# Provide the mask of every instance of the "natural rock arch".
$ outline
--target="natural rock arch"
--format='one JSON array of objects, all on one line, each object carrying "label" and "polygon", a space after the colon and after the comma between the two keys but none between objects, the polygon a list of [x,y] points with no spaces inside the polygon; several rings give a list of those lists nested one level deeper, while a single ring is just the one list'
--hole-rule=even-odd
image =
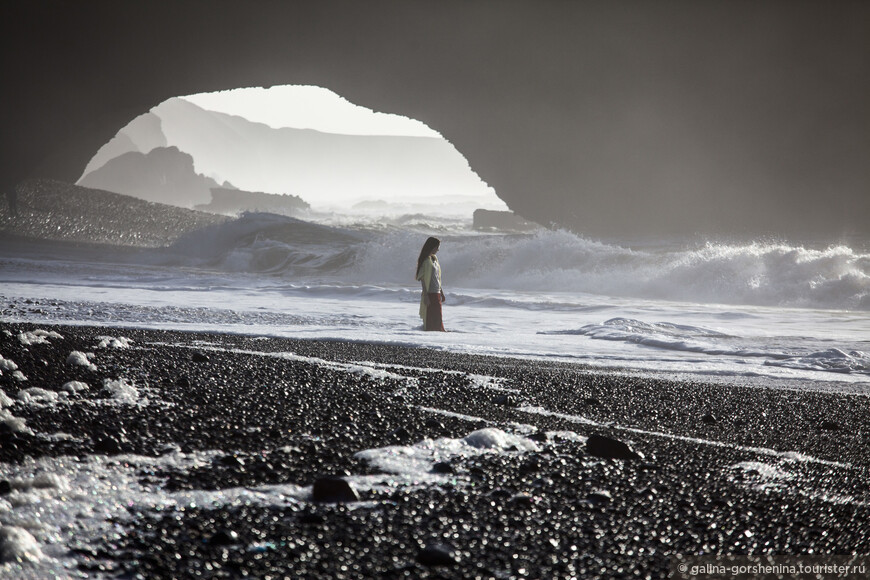
[{"label": "natural rock arch", "polygon": [[92,154],[129,120],[171,96],[240,87],[298,83],[324,86],[361,105],[418,119],[442,133],[512,208],[529,219],[595,233],[691,231],[697,229],[789,230],[811,213],[817,226],[828,231],[846,226],[865,231],[870,220],[870,118],[868,89],[870,6],[866,3],[794,2],[783,12],[779,3],[601,1],[579,2],[489,0],[428,2],[376,0],[278,2],[192,1],[164,3],[23,1],[2,4],[2,151],[0,185],[7,190],[28,175],[76,180]]}]

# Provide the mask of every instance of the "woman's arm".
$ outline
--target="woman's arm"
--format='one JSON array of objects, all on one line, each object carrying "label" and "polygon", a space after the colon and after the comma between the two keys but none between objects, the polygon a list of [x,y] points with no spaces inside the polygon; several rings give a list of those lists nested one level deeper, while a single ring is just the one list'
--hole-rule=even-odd
[{"label": "woman's arm", "polygon": [[426,294],[429,292],[429,289],[433,275],[434,268],[430,260],[426,259],[421,267],[418,278],[421,282],[423,293]]}]

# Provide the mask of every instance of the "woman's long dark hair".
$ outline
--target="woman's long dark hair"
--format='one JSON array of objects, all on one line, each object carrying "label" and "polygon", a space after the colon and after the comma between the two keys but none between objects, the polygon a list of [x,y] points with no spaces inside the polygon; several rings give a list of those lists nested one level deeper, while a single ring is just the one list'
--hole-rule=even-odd
[{"label": "woman's long dark hair", "polygon": [[417,268],[415,272],[415,278],[419,272],[424,260],[428,258],[432,251],[439,247],[441,242],[438,238],[433,237],[429,237],[424,244],[419,255],[417,263]]}]

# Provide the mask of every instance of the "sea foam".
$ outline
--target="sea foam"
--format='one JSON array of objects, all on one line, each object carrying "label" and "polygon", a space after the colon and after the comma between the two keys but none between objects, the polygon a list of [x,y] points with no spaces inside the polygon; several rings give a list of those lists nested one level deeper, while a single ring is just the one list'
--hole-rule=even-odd
[{"label": "sea foam", "polygon": [[21,344],[25,346],[28,346],[36,344],[49,344],[51,339],[63,339],[62,335],[54,331],[48,331],[41,329],[37,329],[33,331],[26,331],[19,334],[18,338]]},{"label": "sea foam", "polygon": [[43,554],[40,546],[33,536],[26,530],[22,528],[14,526],[4,526],[0,528],[0,563],[7,562],[37,562],[43,558]]},{"label": "sea foam", "polygon": [[360,451],[355,456],[388,473],[422,476],[430,472],[435,463],[459,457],[469,457],[486,453],[527,452],[539,450],[538,446],[532,441],[524,437],[508,433],[498,428],[490,427],[472,432],[463,438],[453,438],[427,439],[410,446],[391,446]]},{"label": "sea foam", "polygon": [[95,355],[92,353],[84,353],[80,351],[72,351],[66,359],[66,363],[70,365],[81,366],[85,367],[91,370],[97,370],[97,366],[90,361]]},{"label": "sea foam", "polygon": [[140,398],[140,394],[135,385],[123,378],[116,380],[104,379],[103,384],[103,390],[109,393],[113,399],[120,403],[131,404],[135,404],[139,402]]}]

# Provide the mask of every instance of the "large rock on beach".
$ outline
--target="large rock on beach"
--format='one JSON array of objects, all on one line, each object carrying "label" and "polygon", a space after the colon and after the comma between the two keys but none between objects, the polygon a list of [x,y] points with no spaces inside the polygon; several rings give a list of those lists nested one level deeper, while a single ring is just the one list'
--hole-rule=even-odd
[{"label": "large rock on beach", "polygon": [[338,477],[321,477],[314,482],[312,490],[312,499],[317,502],[332,503],[346,503],[358,501],[360,498],[357,492],[349,482],[342,478]]},{"label": "large rock on beach", "polygon": [[627,444],[619,440],[601,435],[594,434],[588,437],[586,444],[586,451],[591,455],[598,457],[612,459],[630,460],[643,459],[642,455],[634,450]]}]

